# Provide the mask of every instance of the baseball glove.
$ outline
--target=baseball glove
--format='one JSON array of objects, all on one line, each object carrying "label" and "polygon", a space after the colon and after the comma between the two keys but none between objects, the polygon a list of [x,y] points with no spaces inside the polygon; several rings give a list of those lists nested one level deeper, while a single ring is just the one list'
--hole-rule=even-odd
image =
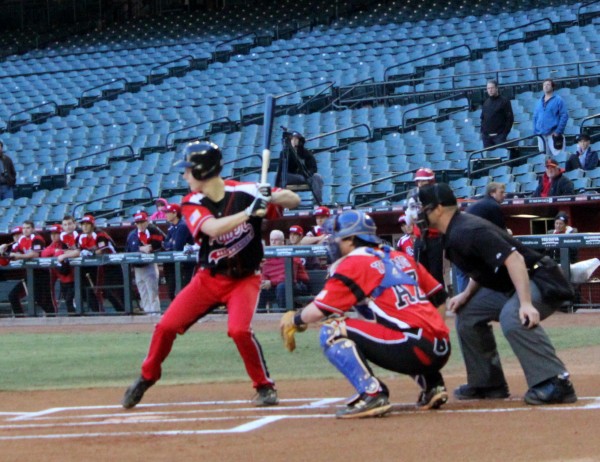
[{"label": "baseball glove", "polygon": [[295,325],[294,321],[295,311],[287,311],[283,316],[280,323],[281,335],[283,340],[284,346],[288,351],[293,352],[296,346],[295,337],[296,332],[304,332],[307,327],[306,323],[300,326]]}]

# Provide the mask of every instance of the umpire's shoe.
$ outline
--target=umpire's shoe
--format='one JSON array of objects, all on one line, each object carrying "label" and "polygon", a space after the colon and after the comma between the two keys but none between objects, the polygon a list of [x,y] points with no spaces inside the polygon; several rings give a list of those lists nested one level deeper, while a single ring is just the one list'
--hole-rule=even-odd
[{"label": "umpire's shoe", "polygon": [[525,395],[524,399],[527,404],[534,405],[554,404],[573,403],[577,401],[577,397],[573,386],[569,378],[569,374],[565,373],[555,377],[553,377],[529,389]]},{"label": "umpire's shoe", "polygon": [[141,400],[143,396],[147,389],[151,387],[156,381],[145,380],[142,376],[139,376],[134,382],[126,391],[121,402],[122,406],[126,409],[132,408],[138,404]]},{"label": "umpire's shoe", "polygon": [[277,405],[279,402],[276,390],[272,387],[264,386],[266,387],[259,387],[253,401],[256,406],[261,407]]},{"label": "umpire's shoe", "polygon": [[439,408],[448,401],[448,394],[446,389],[443,385],[439,385],[434,387],[427,391],[422,391],[419,396],[417,403],[418,409],[424,410],[437,409]]},{"label": "umpire's shoe", "polygon": [[387,394],[379,392],[372,395],[371,394],[363,393],[355,400],[348,404],[345,408],[341,409],[336,412],[336,417],[342,419],[373,417],[382,416],[390,412],[391,408]]},{"label": "umpire's shoe", "polygon": [[463,384],[454,390],[454,396],[459,400],[469,400],[492,399],[504,399],[510,397],[508,386],[505,384],[493,387],[474,387],[467,384]]}]

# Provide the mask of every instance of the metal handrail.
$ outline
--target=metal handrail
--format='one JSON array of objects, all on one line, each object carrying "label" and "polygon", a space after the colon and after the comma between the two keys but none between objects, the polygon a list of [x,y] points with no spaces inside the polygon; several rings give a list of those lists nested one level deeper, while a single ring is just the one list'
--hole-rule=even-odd
[{"label": "metal handrail", "polygon": [[550,24],[551,29],[553,29],[554,25],[554,24],[550,19],[546,17],[547,18],[542,18],[520,26],[505,30],[499,33],[497,37],[497,51],[500,51],[500,37],[504,34],[506,34],[538,23],[545,22],[549,22]]},{"label": "metal handrail", "polygon": [[470,106],[470,95],[465,91],[449,95],[441,99],[435,100],[415,107],[407,110],[402,113],[402,129],[406,126],[405,122],[407,114],[411,112],[416,111],[424,107],[431,106],[443,101],[454,99],[458,96],[466,97]]},{"label": "metal handrail", "polygon": [[[471,152],[468,157],[467,168],[467,177],[470,178],[473,174],[482,172],[488,170],[493,167],[485,167],[481,169],[471,171],[471,161],[475,155],[479,154],[480,155],[485,152],[497,149],[503,147],[513,146],[516,143],[527,139],[538,138],[542,140],[544,148],[544,153],[546,150],[546,141],[543,135],[536,134],[505,141],[493,146],[492,146]],[[495,164],[493,168],[500,166],[511,164],[517,161],[520,161],[541,154],[539,152],[505,161]]]},{"label": "metal handrail", "polygon": [[111,79],[110,81],[102,83],[84,90],[81,92],[80,97],[80,101],[84,98],[85,94],[93,90],[109,85],[116,83],[114,82],[119,82],[121,81],[125,83],[124,89],[128,82],[125,78],[118,78],[116,79]]},{"label": "metal handrail", "polygon": [[176,144],[169,144],[169,137],[174,134],[180,132],[184,131],[200,126],[205,125],[221,120],[225,120],[233,124],[233,123],[228,117],[225,116],[203,122],[196,124],[194,124],[170,131],[167,135],[165,141],[165,147],[168,149],[172,149]]},{"label": "metal handrail", "polygon": [[[115,151],[123,148],[128,149],[131,153],[132,157],[135,157],[135,153],[133,147],[130,145],[120,145],[122,146],[115,147],[92,153],[79,157],[69,159],[65,164],[64,169],[64,173],[65,179],[68,178],[68,173],[69,175],[68,168],[69,164],[76,162],[83,159],[96,156],[103,153],[108,152]],[[102,167],[108,164],[99,164],[92,167]]]},{"label": "metal handrail", "polygon": [[[153,199],[153,194],[149,187],[144,186],[140,186],[123,192],[115,193],[105,196],[78,203],[73,206],[72,216],[77,217],[76,211],[79,207],[83,207],[85,205],[99,201],[102,201],[109,198],[127,194],[139,190],[146,190],[149,194],[149,199]],[[95,216],[96,218],[103,216],[101,212]]]},{"label": "metal handrail", "polygon": [[8,124],[9,126],[14,117],[18,115],[24,113],[28,113],[31,117],[30,111],[47,105],[51,105],[54,106],[54,110],[55,114],[58,113],[58,106],[56,102],[52,101],[47,101],[45,102],[40,104],[17,112],[10,115],[8,119]]},{"label": "metal handrail", "polygon": [[600,1],[600,0],[594,0],[580,5],[577,11],[577,24],[580,25],[581,25],[581,10],[586,7],[596,3],[599,3]]},{"label": "metal handrail", "polygon": [[357,124],[339,129],[329,132],[320,134],[311,138],[306,138],[306,143],[335,134],[355,128],[360,127],[365,127],[369,135],[363,139],[369,140],[372,139],[372,134],[371,130],[369,126],[363,123],[360,124]]},{"label": "metal handrail", "polygon": [[[322,94],[326,91],[326,90],[334,88],[335,82],[327,82],[328,83],[325,87],[320,91],[311,96],[309,99],[302,103],[296,106],[294,109],[298,111],[302,109],[303,107],[307,105],[312,101],[318,96]],[[287,110],[286,111],[286,115],[291,109],[291,108]],[[325,84],[326,82],[321,82],[321,85]]]},{"label": "metal handrail", "polygon": [[600,118],[600,113],[599,113],[585,117],[581,122],[580,125],[580,134],[584,133],[583,130],[584,125],[586,121],[598,118]]},{"label": "metal handrail", "polygon": [[186,59],[190,61],[189,67],[190,66],[191,66],[192,61],[195,59],[193,55],[184,55],[182,56],[177,58],[166,62],[161,63],[155,66],[151,67],[147,76],[147,83],[150,84],[152,83],[154,75],[153,76],[153,71],[157,69],[161,68],[169,64],[170,64]]},{"label": "metal handrail", "polygon": [[218,43],[215,47],[214,52],[216,53],[218,48],[245,37],[252,35],[254,35],[256,40],[258,36],[256,32],[252,32],[244,34],[243,34],[223,42]]},{"label": "metal handrail", "polygon": [[243,174],[238,176],[233,176],[233,175],[227,178],[234,179],[241,178],[242,175],[244,175],[255,173],[259,173],[261,170],[262,157],[258,154],[249,154],[251,155],[247,155],[240,158],[233,159],[222,164],[223,166],[229,164],[241,161],[242,160],[251,158],[256,157],[258,161],[259,165],[259,166],[252,170],[244,172]]},{"label": "metal handrail", "polygon": [[[369,83],[373,84],[375,81],[374,77],[369,77],[371,78],[364,79],[354,83],[349,86],[339,86],[338,89],[339,93],[337,98],[333,99],[329,105],[325,106],[322,110],[325,111],[331,107],[338,108],[346,108],[343,106],[338,106],[336,103],[340,101],[346,95],[352,92],[356,88],[361,85]],[[343,87],[345,91],[341,92]]]},{"label": "metal handrail", "polygon": [[426,55],[407,61],[389,67],[385,69],[384,74],[384,82],[388,82],[388,71],[395,68],[401,67],[401,66],[427,58],[442,54],[452,50],[462,48],[466,48],[469,52],[469,57],[472,53],[472,48],[465,44],[455,46],[433,53]]},{"label": "metal handrail", "polygon": [[[332,86],[336,83],[331,81],[325,81],[327,82],[322,82],[312,85],[290,92],[274,96],[274,99],[277,100],[296,93],[302,92],[309,89],[318,87],[327,84],[327,88],[334,87]],[[263,100],[244,106],[240,110],[240,121],[244,120],[243,119],[243,114],[246,109],[257,106],[264,106],[264,98]],[[275,107],[275,111],[277,114],[277,107]]]},{"label": "metal handrail", "polygon": [[351,187],[348,193],[347,199],[347,203],[350,204],[353,191],[354,191],[362,187],[368,186],[374,184],[380,183],[380,182],[392,179],[397,177],[403,175],[416,172],[418,170],[416,169],[400,172],[394,172],[389,175],[384,176],[370,181],[355,185]]}]

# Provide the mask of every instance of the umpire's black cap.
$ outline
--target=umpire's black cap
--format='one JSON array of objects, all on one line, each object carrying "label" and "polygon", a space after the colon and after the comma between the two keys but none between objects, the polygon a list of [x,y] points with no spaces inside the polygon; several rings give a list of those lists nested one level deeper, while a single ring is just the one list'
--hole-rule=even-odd
[{"label": "umpire's black cap", "polygon": [[444,183],[438,183],[419,188],[418,197],[419,195],[419,200],[423,208],[433,208],[438,205],[447,206],[457,206],[457,200],[452,190],[448,184]]}]

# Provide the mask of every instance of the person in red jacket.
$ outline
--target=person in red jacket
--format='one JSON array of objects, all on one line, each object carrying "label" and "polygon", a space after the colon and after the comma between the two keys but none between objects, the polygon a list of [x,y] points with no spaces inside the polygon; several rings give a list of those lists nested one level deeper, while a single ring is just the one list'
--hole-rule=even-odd
[{"label": "person in red jacket", "polygon": [[[75,314],[74,303],[74,278],[73,271],[66,265],[50,268],[50,290],[49,295],[56,312],[58,312],[58,300],[55,291],[55,284],[58,279],[60,286],[60,297],[64,299],[69,314]],[[66,246],[61,240],[61,235],[63,231],[61,224],[54,224],[49,227],[51,242],[45,249],[43,249],[40,256],[43,258],[57,257],[65,252]]]},{"label": "person in red jacket", "polygon": [[[285,257],[280,258],[267,258],[262,268],[261,292],[259,306],[264,307],[269,302],[275,300],[280,310],[284,311],[286,307],[285,292]],[[308,287],[309,277],[300,258],[293,258],[293,291],[294,295],[304,295],[308,293]],[[273,230],[270,235],[270,246],[280,246],[285,244],[285,238],[283,232],[279,230]],[[287,307],[289,310],[293,307]]]}]

